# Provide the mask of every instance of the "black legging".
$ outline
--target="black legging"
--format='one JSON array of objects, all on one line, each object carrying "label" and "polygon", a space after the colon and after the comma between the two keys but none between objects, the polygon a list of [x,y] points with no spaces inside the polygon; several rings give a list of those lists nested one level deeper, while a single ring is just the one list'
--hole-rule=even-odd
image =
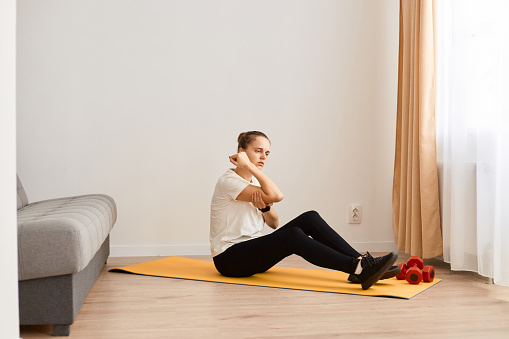
[{"label": "black legging", "polygon": [[348,273],[354,273],[360,254],[354,249],[320,217],[316,211],[309,211],[302,214],[277,230],[270,234],[239,243],[232,246],[222,253],[213,258],[216,269],[224,276],[237,277],[246,277],[258,273],[265,272],[286,257],[292,254],[299,255],[309,262],[317,266],[342,271]]}]

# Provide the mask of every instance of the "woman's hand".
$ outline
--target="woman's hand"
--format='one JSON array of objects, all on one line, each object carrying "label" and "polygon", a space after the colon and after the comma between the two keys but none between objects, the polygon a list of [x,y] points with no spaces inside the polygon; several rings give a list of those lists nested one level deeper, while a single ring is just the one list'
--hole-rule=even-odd
[{"label": "woman's hand", "polygon": [[[263,218],[266,224],[273,229],[275,229],[279,226],[279,222],[278,216],[272,207],[269,212],[262,213]],[[262,196],[260,192],[255,192],[252,196],[252,203],[256,208],[261,209],[262,209],[268,206],[272,206],[273,204],[274,203],[269,203],[267,204],[263,201]]]},{"label": "woman's hand", "polygon": [[240,152],[229,157],[231,163],[240,168],[247,168],[251,163],[246,153],[241,151],[242,152]]},{"label": "woman's hand", "polygon": [[256,208],[261,209],[265,208],[267,206],[272,206],[273,204],[271,203],[267,204],[263,201],[262,196],[260,192],[255,192],[252,196],[252,203]]}]

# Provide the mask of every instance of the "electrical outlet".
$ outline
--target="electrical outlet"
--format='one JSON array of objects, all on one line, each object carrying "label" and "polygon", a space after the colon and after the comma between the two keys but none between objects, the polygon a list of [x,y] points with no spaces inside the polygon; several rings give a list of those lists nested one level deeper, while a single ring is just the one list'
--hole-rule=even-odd
[{"label": "electrical outlet", "polygon": [[360,224],[362,219],[362,205],[360,204],[350,204],[348,210],[348,223],[351,224]]}]

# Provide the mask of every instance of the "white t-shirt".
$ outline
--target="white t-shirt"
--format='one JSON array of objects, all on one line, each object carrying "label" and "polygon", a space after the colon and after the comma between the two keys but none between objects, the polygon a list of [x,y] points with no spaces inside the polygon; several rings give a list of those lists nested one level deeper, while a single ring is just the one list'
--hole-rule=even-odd
[{"label": "white t-shirt", "polygon": [[261,232],[264,226],[264,220],[262,214],[251,202],[247,202],[236,200],[237,196],[249,185],[261,186],[254,176],[251,183],[244,179],[231,169],[227,169],[229,170],[218,179],[211,202],[210,227],[210,243],[212,256],[218,255],[234,244],[264,235]]}]

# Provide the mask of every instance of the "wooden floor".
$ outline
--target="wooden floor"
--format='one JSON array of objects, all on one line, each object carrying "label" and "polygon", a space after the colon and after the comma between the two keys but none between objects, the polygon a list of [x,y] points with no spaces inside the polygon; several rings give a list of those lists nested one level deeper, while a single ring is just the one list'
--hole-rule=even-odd
[{"label": "wooden floor", "polygon": [[[244,286],[114,273],[108,273],[107,269],[158,259],[158,257],[132,257],[128,258],[109,258],[108,263],[97,280],[71,329],[71,338],[264,338],[268,337],[289,338],[325,338],[329,337],[370,338],[509,338],[509,288],[486,284],[486,279],[473,273],[451,271],[448,265],[435,259],[424,262],[435,266],[437,276],[442,282],[410,300]],[[21,338],[48,338],[51,334],[51,326],[21,326]],[[279,266],[306,268],[316,268],[297,257],[293,256],[284,260]],[[210,256],[188,256],[195,259],[211,260]],[[405,262],[408,256],[401,254],[397,262]]]}]

